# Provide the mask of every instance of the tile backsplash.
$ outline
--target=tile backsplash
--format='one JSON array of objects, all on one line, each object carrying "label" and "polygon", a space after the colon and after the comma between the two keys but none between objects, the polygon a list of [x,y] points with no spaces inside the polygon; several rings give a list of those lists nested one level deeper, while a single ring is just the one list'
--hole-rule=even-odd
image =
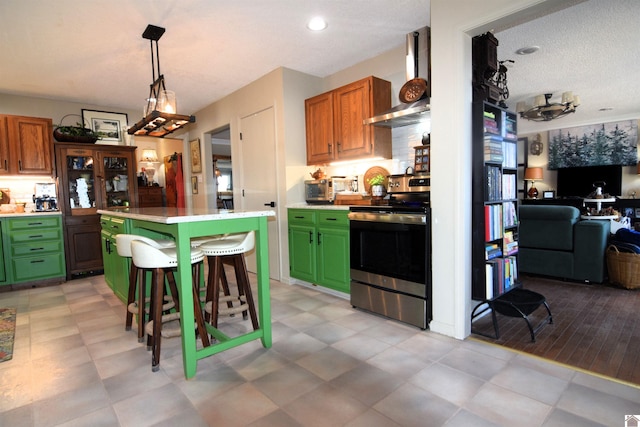
[{"label": "tile backsplash", "polygon": [[55,182],[50,176],[32,176],[28,177],[20,176],[8,176],[0,178],[0,189],[10,189],[10,203],[21,202],[26,202],[27,211],[33,204],[33,196],[35,189],[35,183],[51,183]]}]

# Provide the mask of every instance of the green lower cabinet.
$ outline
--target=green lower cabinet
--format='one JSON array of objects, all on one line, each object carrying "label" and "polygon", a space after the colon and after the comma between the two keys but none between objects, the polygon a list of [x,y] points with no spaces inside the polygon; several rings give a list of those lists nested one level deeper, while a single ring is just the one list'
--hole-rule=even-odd
[{"label": "green lower cabinet", "polygon": [[62,216],[29,216],[18,218],[8,218],[2,222],[5,239],[4,252],[7,262],[7,282],[14,284],[52,279],[57,280],[63,280],[66,275],[62,226]]},{"label": "green lower cabinet", "polygon": [[295,278],[346,293],[350,292],[349,234],[348,210],[305,209],[289,209],[288,213],[289,231],[289,247],[290,275]]},{"label": "green lower cabinet", "polygon": [[104,274],[105,280],[119,299],[126,303],[128,296],[128,283],[129,277],[130,259],[118,255],[117,248],[116,235],[121,234],[128,233],[129,227],[128,221],[124,219],[102,215],[101,220],[101,238],[103,262]]}]

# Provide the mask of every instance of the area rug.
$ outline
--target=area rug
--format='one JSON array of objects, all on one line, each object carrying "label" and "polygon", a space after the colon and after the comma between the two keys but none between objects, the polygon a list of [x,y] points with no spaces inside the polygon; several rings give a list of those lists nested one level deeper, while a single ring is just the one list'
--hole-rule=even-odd
[{"label": "area rug", "polygon": [[16,318],[16,308],[0,308],[0,362],[12,359],[15,332]]}]

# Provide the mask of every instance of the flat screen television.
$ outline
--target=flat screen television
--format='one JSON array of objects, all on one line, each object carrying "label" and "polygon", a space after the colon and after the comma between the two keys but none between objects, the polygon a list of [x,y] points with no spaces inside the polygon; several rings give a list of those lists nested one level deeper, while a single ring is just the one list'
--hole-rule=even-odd
[{"label": "flat screen television", "polygon": [[604,182],[603,192],[612,196],[621,196],[622,190],[622,165],[606,165],[604,166],[574,167],[568,168],[561,168],[557,170],[557,197],[563,197],[567,198],[574,197],[586,197],[595,190],[594,183],[599,182]]}]

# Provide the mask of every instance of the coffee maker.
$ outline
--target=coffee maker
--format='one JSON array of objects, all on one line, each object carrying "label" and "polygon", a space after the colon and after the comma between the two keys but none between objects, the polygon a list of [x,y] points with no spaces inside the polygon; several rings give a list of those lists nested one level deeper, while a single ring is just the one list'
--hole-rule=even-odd
[{"label": "coffee maker", "polygon": [[35,206],[35,211],[40,212],[54,211],[58,211],[56,187],[56,183],[35,183],[35,192],[33,199]]}]

